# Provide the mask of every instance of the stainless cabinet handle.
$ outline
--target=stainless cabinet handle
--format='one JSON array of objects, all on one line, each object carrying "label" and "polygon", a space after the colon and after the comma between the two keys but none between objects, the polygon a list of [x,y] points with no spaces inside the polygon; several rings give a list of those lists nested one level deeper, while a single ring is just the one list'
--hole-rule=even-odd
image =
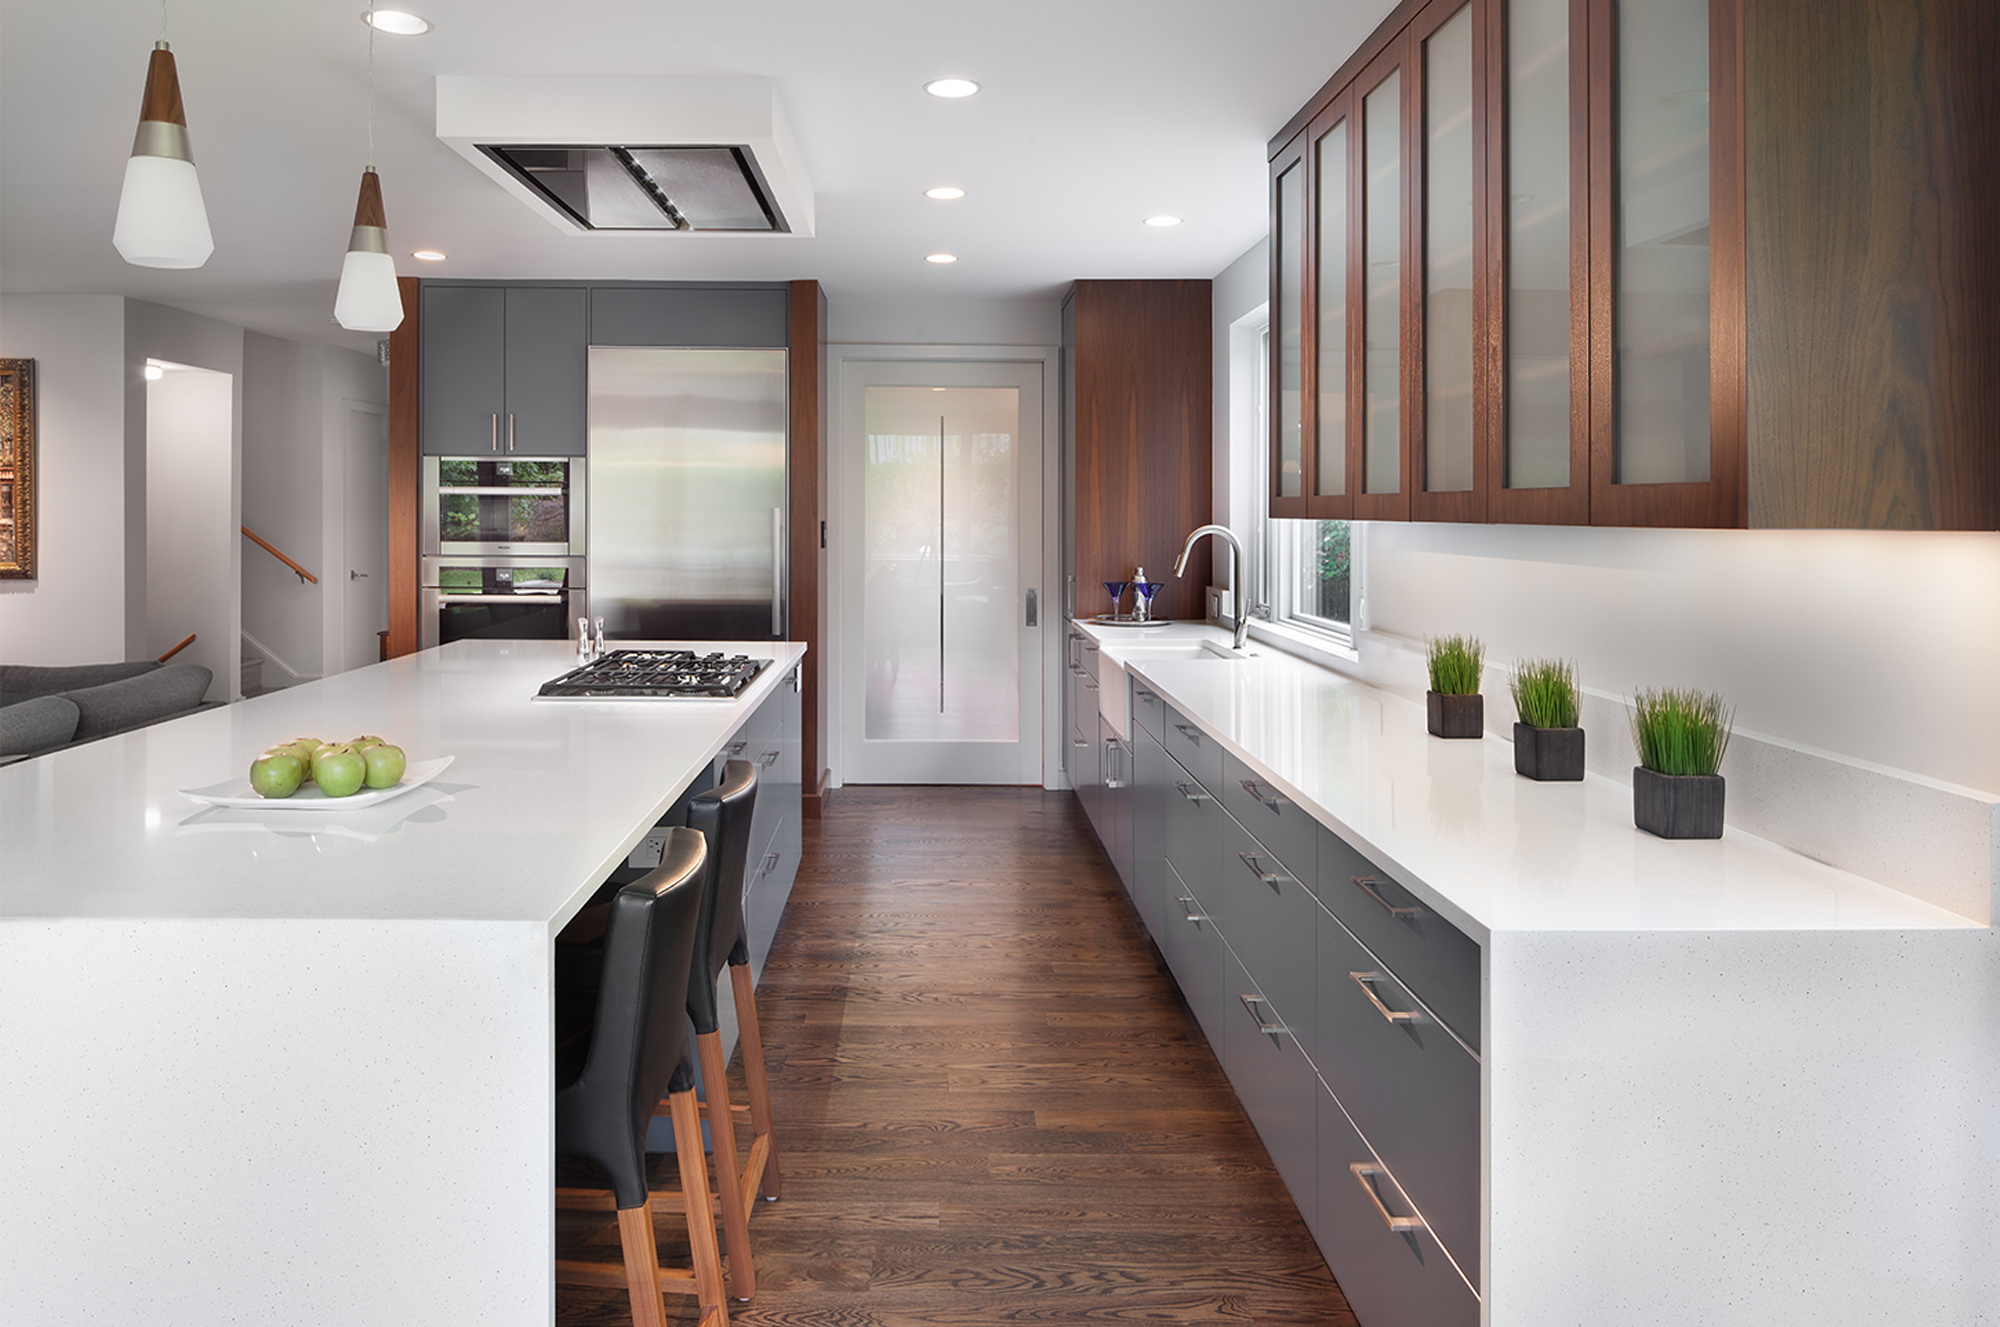
[{"label": "stainless cabinet handle", "polygon": [[1190,791],[1190,785],[1186,783],[1176,782],[1175,786],[1178,792],[1188,801],[1197,805],[1214,800],[1211,795],[1198,789]]},{"label": "stainless cabinet handle", "polygon": [[1239,996],[1239,1000],[1257,1023],[1259,1032],[1275,1037],[1288,1031],[1282,1023],[1267,1022],[1259,1012],[1259,1007],[1268,1003],[1259,996],[1245,994]]},{"label": "stainless cabinet handle", "polygon": [[1253,875],[1257,876],[1261,882],[1277,890],[1283,878],[1280,874],[1265,871],[1261,866],[1258,854],[1244,852],[1238,854],[1240,859]]},{"label": "stainless cabinet handle", "polygon": [[1350,972],[1349,976],[1365,994],[1369,1001],[1385,1020],[1393,1024],[1410,1023],[1417,1021],[1419,1015],[1414,1011],[1394,1011],[1383,1003],[1373,987],[1374,982],[1385,980],[1382,974],[1371,972]]},{"label": "stainless cabinet handle", "polygon": [[1190,725],[1180,724],[1175,726],[1176,730],[1192,745],[1199,747],[1202,739],[1202,735],[1199,730]]},{"label": "stainless cabinet handle", "polygon": [[1363,876],[1355,876],[1350,878],[1354,885],[1392,916],[1399,918],[1409,918],[1424,915],[1424,909],[1418,906],[1400,906],[1392,904],[1381,895],[1377,887],[1392,882],[1379,877]]},{"label": "stainless cabinet handle", "polygon": [[491,416],[491,450],[496,453],[499,451],[498,426],[498,413],[494,412]]},{"label": "stainless cabinet handle", "polygon": [[1157,694],[1143,687],[1135,687],[1134,694],[1136,698],[1148,703],[1157,703],[1159,698]]},{"label": "stainless cabinet handle", "polygon": [[1264,785],[1254,779],[1244,779],[1239,782],[1244,791],[1275,813],[1280,813],[1286,800],[1276,792],[1264,790]]},{"label": "stainless cabinet handle", "polygon": [[761,864],[760,874],[767,874],[776,867],[780,859],[780,854],[773,852],[766,855]]},{"label": "stainless cabinet handle", "polygon": [[[1103,767],[1107,770],[1120,767],[1118,759],[1123,749],[1117,739],[1105,739],[1103,744],[1104,748],[1102,755]],[[1106,773],[1102,785],[1107,789],[1121,789],[1127,785],[1122,777]]]},{"label": "stainless cabinet handle", "polygon": [[1088,739],[1077,737],[1072,739],[1072,745],[1076,748],[1086,748],[1089,744]]},{"label": "stainless cabinet handle", "polygon": [[776,762],[780,754],[778,750],[772,749],[761,754],[756,761],[758,765],[767,768]]},{"label": "stainless cabinet handle", "polygon": [[515,449],[515,416],[513,412],[508,412],[507,452],[512,453]]},{"label": "stainless cabinet handle", "polygon": [[1400,1233],[1426,1229],[1419,1217],[1397,1217],[1389,1213],[1370,1177],[1388,1174],[1382,1168],[1371,1163],[1350,1163],[1350,1170],[1389,1230]]},{"label": "stainless cabinet handle", "polygon": [[1180,905],[1184,915],[1184,920],[1197,925],[1210,919],[1205,913],[1196,912],[1190,909],[1189,905],[1198,902],[1190,895],[1177,896],[1176,900]]},{"label": "stainless cabinet handle", "polygon": [[1080,673],[1079,676],[1086,689],[1093,691],[1097,691],[1100,689],[1098,683],[1087,673]]},{"label": "stainless cabinet handle", "polygon": [[773,553],[771,615],[773,639],[781,639],[785,634],[782,602],[785,566],[783,509],[779,507],[772,507],[772,545]]}]

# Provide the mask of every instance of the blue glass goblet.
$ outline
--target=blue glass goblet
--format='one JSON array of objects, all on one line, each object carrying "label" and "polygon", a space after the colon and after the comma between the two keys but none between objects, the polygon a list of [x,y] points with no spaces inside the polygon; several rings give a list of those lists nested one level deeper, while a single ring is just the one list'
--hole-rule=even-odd
[{"label": "blue glass goblet", "polygon": [[1114,619],[1122,616],[1122,599],[1124,594],[1131,582],[1130,581],[1107,581],[1102,583],[1113,601],[1112,611],[1111,615]]}]

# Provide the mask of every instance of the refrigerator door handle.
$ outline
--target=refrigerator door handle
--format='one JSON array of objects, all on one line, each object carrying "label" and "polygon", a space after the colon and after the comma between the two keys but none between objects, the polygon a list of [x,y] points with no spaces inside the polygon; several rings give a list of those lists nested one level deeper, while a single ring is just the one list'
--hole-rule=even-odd
[{"label": "refrigerator door handle", "polygon": [[783,511],[781,507],[772,507],[772,547],[773,563],[772,574],[771,627],[773,639],[782,639],[784,634],[782,599],[784,558],[783,553]]}]

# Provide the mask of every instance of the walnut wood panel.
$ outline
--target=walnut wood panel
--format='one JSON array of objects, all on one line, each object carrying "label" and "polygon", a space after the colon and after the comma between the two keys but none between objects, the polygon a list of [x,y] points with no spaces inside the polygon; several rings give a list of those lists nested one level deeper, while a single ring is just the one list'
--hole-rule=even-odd
[{"label": "walnut wood panel", "polygon": [[[1428,97],[1429,63],[1426,43],[1441,27],[1469,7],[1472,27],[1472,167],[1475,193],[1486,164],[1487,72],[1484,59],[1496,7],[1488,0],[1433,0],[1409,25],[1406,145],[1413,139],[1417,150],[1407,159],[1408,181],[1413,204],[1406,219],[1412,230],[1409,243],[1420,258],[1409,277],[1414,311],[1403,370],[1406,383],[1405,400],[1415,402],[1405,435],[1410,515],[1418,521],[1485,522],[1488,475],[1485,423],[1475,405],[1488,393],[1486,357],[1478,352],[1488,317],[1488,294],[1477,274],[1489,268],[1487,220],[1474,204],[1473,391],[1472,484],[1466,491],[1431,491],[1428,486],[1427,408],[1428,326]],[[1414,356],[1407,350],[1413,340]]]},{"label": "walnut wood panel", "polygon": [[820,613],[822,584],[819,534],[825,448],[825,356],[826,298],[817,281],[793,281],[789,289],[789,384],[790,628],[791,638],[808,646],[802,666],[802,756],[804,813],[818,814],[826,774],[821,752],[825,669]]},{"label": "walnut wood panel", "polygon": [[1757,526],[1990,530],[2000,526],[2000,423],[1993,388],[2000,345],[1993,257],[2000,226],[1995,200],[1997,106],[1992,72],[2000,55],[1996,6],[1952,0],[1768,0],[1745,8],[1744,48],[1752,78],[1746,110],[1750,271],[1748,335],[1751,399],[1750,522]]},{"label": "walnut wood panel", "polygon": [[155,48],[150,55],[139,120],[187,125],[175,58],[169,49]]},{"label": "walnut wood panel", "polygon": [[1160,618],[1201,620],[1206,617],[1205,587],[1212,583],[1209,539],[1196,548],[1184,578],[1170,574],[1188,532],[1212,519],[1212,288],[1207,280],[1180,281],[1080,281],[1075,284],[1076,396],[1075,455],[1077,616],[1110,610],[1100,581],[1129,579],[1137,565],[1165,586],[1153,605]]},{"label": "walnut wood panel", "polygon": [[[1107,1322],[1355,1325],[1354,1318],[1200,1032],[1175,993],[1071,793],[1032,789],[848,788],[806,827],[801,871],[757,994],[787,1172],[783,1202],[759,1205],[749,1219],[759,1282],[755,1302],[728,1306],[735,1327]],[[555,1320],[565,1327],[627,1327],[632,1318],[624,1290],[558,1287]],[[613,1212],[561,1212],[556,1215],[557,1257],[604,1256],[619,1240]],[[663,1215],[654,1224],[665,1261],[688,1262],[683,1222]],[[692,1323],[697,1305],[676,1295],[665,1304],[668,1322]],[[673,1188],[674,1158],[656,1157],[654,1189]]]},{"label": "walnut wood panel", "polygon": [[1591,283],[1592,287],[1590,520],[1597,525],[1672,527],[1734,527],[1744,525],[1747,511],[1742,308],[1744,276],[1741,0],[1709,0],[1711,425],[1710,478],[1706,482],[1617,484],[1617,432],[1614,301],[1618,216],[1614,201],[1618,184],[1614,131],[1617,85],[1616,0],[1593,0],[1589,18],[1593,136],[1591,144]]},{"label": "walnut wood panel", "polygon": [[359,185],[354,223],[356,227],[386,228],[386,220],[379,175],[372,168],[364,170]]},{"label": "walnut wood panel", "polygon": [[418,520],[420,469],[420,356],[421,282],[405,276],[398,281],[405,318],[390,336],[388,537],[389,621],[387,652],[390,659],[412,653],[419,648],[419,603]]}]

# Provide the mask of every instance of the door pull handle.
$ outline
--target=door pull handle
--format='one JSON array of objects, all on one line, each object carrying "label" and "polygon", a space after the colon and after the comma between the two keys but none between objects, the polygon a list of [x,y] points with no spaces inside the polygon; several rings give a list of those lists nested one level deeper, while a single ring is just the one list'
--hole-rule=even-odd
[{"label": "door pull handle", "polygon": [[498,413],[494,412],[491,416],[491,428],[490,449],[495,453],[499,452]]},{"label": "door pull handle", "polygon": [[1266,790],[1260,782],[1254,779],[1244,779],[1239,782],[1244,791],[1275,813],[1281,813],[1285,799],[1273,791]]},{"label": "door pull handle", "polygon": [[1417,1216],[1403,1217],[1393,1216],[1386,1208],[1371,1177],[1388,1175],[1385,1170],[1371,1163],[1351,1163],[1349,1169],[1363,1189],[1376,1211],[1391,1232],[1404,1233],[1426,1229],[1424,1222]]},{"label": "door pull handle", "polygon": [[1392,916],[1401,919],[1407,919],[1422,916],[1425,910],[1419,906],[1400,906],[1391,903],[1379,893],[1378,886],[1392,882],[1379,877],[1365,876],[1355,876],[1350,879],[1355,886]]},{"label": "door pull handle", "polygon": [[1405,1024],[1418,1022],[1419,1016],[1415,1011],[1394,1011],[1384,1004],[1375,990],[1373,983],[1384,980],[1382,974],[1373,972],[1350,972],[1349,976],[1362,990],[1371,1004],[1384,1019],[1392,1024]]},{"label": "door pull handle", "polygon": [[1282,1023],[1268,1022],[1259,1012],[1259,1007],[1268,1004],[1261,996],[1245,994],[1239,996],[1239,1000],[1257,1023],[1259,1031],[1274,1038],[1288,1031]]},{"label": "door pull handle", "polygon": [[507,451],[511,454],[515,449],[515,416],[513,412],[508,412]]},{"label": "door pull handle", "polygon": [[1180,905],[1184,915],[1184,920],[1197,925],[1210,919],[1206,914],[1192,910],[1189,905],[1198,902],[1190,895],[1176,896],[1176,900]]},{"label": "door pull handle", "polygon": [[1199,805],[1213,800],[1211,795],[1198,789],[1191,791],[1188,783],[1176,782],[1175,787],[1182,797],[1193,804]]},{"label": "door pull handle", "polygon": [[1198,729],[1186,724],[1176,724],[1175,729],[1192,745],[1199,747],[1203,736]]},{"label": "door pull handle", "polygon": [[736,741],[727,744],[724,749],[724,754],[732,757],[741,755],[747,748],[747,741]]},{"label": "door pull handle", "polygon": [[1244,852],[1238,854],[1239,858],[1253,875],[1257,876],[1261,882],[1278,891],[1284,876],[1263,870],[1258,855]]}]

